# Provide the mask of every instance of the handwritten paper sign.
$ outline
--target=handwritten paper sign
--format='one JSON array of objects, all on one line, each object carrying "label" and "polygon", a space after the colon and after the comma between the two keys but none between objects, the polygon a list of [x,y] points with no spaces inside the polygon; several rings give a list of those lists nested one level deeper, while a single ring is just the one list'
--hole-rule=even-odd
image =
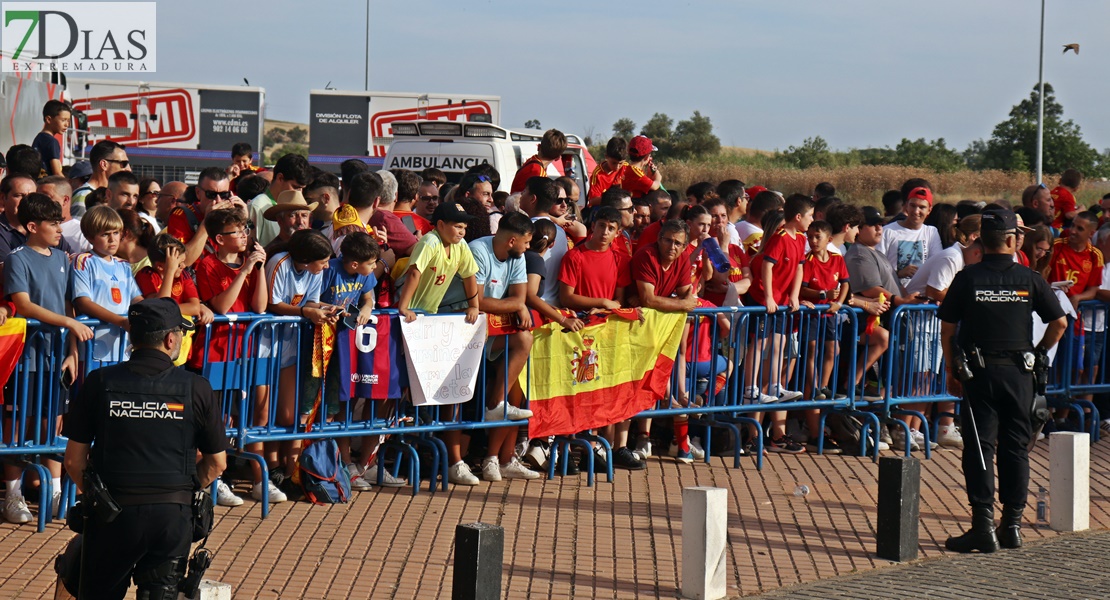
[{"label": "handwritten paper sign", "polygon": [[466,402],[473,396],[479,368],[487,335],[486,315],[481,314],[474,324],[466,324],[464,315],[421,316],[411,323],[401,322],[413,405],[442,405]]}]

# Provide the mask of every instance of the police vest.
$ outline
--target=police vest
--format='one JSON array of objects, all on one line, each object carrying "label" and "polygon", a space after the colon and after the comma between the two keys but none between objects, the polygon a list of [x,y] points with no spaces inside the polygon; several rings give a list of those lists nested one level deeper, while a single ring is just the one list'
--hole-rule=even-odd
[{"label": "police vest", "polygon": [[135,373],[124,364],[101,369],[101,380],[103,384],[96,412],[94,443],[90,452],[92,465],[109,490],[121,504],[156,502],[190,503],[196,479],[196,454],[192,396],[194,375],[179,368],[172,368],[152,377],[145,377]]}]

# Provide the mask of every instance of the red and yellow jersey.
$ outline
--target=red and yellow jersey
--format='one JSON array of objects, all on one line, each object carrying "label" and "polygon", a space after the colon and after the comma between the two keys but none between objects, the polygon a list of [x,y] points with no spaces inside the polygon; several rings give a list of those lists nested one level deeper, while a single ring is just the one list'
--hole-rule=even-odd
[{"label": "red and yellow jersey", "polygon": [[1067,240],[1062,238],[1054,241],[1048,278],[1048,282],[1068,281],[1072,283],[1071,287],[1066,291],[1069,296],[1079,294],[1091,287],[1099,287],[1102,282],[1102,276],[1104,261],[1102,254],[1097,248],[1088,243],[1084,249],[1079,251],[1072,249]]},{"label": "red and yellow jersey", "polygon": [[[1055,211],[1055,217],[1051,225],[1057,229],[1061,229],[1065,227],[1065,214],[1077,210],[1077,203],[1075,197],[1069,189],[1063,186],[1058,186],[1050,191],[1053,200]],[[1068,220],[1068,225],[1070,225],[1070,220]]]},{"label": "red and yellow jersey", "polygon": [[[764,240],[762,250],[751,260],[752,284],[748,292],[756,302],[763,304],[768,293],[778,306],[786,305],[797,273],[797,266],[804,264],[806,236],[798,232],[791,233],[784,228]],[[769,261],[772,265],[772,290],[765,290],[762,275],[762,264]]]},{"label": "red and yellow jersey", "polygon": [[651,191],[654,184],[654,178],[649,176],[641,169],[629,164],[624,167],[620,180],[620,186],[629,192],[634,199],[642,197]]},{"label": "red and yellow jersey", "polygon": [[849,279],[848,272],[844,258],[840,254],[829,252],[827,260],[823,262],[812,252],[806,257],[803,269],[803,285],[816,292],[825,292],[831,295],[842,284],[847,283]]},{"label": "red and yellow jersey", "polygon": [[622,180],[624,171],[629,163],[621,161],[616,168],[611,171],[606,170],[604,162],[599,163],[592,172],[589,180],[588,203],[591,206],[595,206],[598,202],[605,191]]},{"label": "red and yellow jersey", "polygon": [[534,155],[525,161],[516,173],[512,182],[510,189],[510,193],[515,193],[525,190],[527,179],[537,176],[547,177],[547,166],[541,161],[538,155]]}]

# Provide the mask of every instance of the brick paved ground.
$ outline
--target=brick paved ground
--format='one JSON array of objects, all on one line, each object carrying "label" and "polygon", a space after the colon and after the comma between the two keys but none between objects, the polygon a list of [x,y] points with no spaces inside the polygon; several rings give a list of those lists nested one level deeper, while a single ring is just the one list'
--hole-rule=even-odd
[{"label": "brick paved ground", "polygon": [[[730,596],[743,596],[771,592],[788,586],[871,571],[894,573],[887,562],[873,556],[877,465],[858,457],[770,455],[761,473],[747,459],[739,470],[728,468],[724,459],[690,466],[652,457],[648,471],[618,473],[616,483],[585,487],[585,477],[528,482],[509,481],[411,497],[409,488],[358,493],[350,504],[321,507],[288,503],[278,505],[265,521],[252,501],[233,509],[217,508],[218,523],[209,545],[218,552],[209,575],[234,586],[236,598],[449,598],[454,526],[476,520],[505,527],[504,596],[508,598],[676,598],[680,570],[681,488],[695,485],[727,488],[731,499],[728,564]],[[979,557],[951,561],[942,546],[945,538],[962,530],[970,521],[962,489],[958,453],[943,450],[922,465],[920,556],[926,560],[944,558],[969,576],[976,573]],[[0,598],[48,598],[53,585],[52,560],[72,535],[57,522],[40,535],[29,525],[0,524]],[[1110,442],[1092,448],[1091,528],[1110,529]],[[1047,443],[1041,443],[1033,456],[1031,487],[1048,482]],[[1032,542],[1058,535],[1029,523],[1024,535]],[[991,569],[1005,569],[1015,552],[990,558]],[[791,493],[797,483],[807,484],[812,492],[802,499]],[[1105,562],[1110,541],[1097,541],[1100,560]],[[1041,557],[1050,551],[1033,548],[1021,556]],[[938,591],[928,597],[949,597]]]}]

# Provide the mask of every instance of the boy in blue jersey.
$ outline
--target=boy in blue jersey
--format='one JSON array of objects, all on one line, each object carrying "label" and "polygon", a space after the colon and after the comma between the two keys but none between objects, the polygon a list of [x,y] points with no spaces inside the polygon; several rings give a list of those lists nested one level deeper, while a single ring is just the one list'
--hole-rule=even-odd
[{"label": "boy in blue jersey", "polygon": [[[350,338],[353,328],[371,323],[372,312],[375,307],[376,270],[379,266],[380,249],[376,241],[367,233],[355,232],[344,237],[340,246],[340,256],[331,260],[323,276],[323,288],[320,298],[321,303],[341,307],[343,321],[336,326],[335,348],[325,374],[325,399],[330,417],[338,412],[342,402],[349,402],[351,382],[349,374],[353,372]],[[375,455],[379,440],[378,436],[364,438],[362,452],[365,461],[360,465],[353,464],[350,454],[350,438],[341,438],[337,440],[341,455],[352,481],[352,489],[364,492],[378,481],[377,463],[364,470]],[[301,413],[310,412],[317,390],[309,385],[302,397]],[[404,480],[393,476],[387,470],[383,475],[383,485],[394,487],[404,485]],[[352,415],[352,420],[360,419],[360,415]]]},{"label": "boy in blue jersey", "polygon": [[82,233],[93,247],[93,251],[75,256],[71,273],[72,303],[77,314],[97,319],[103,324],[95,327],[92,354],[86,357],[89,369],[97,368],[96,362],[126,360],[122,331],[128,329],[127,311],[131,303],[141,301],[142,297],[128,262],[115,256],[122,236],[123,222],[118,213],[108,205],[99,205],[88,210],[81,222]]},{"label": "boy in blue jersey", "polygon": [[[4,289],[22,318],[38,320],[46,325],[70,330],[68,353],[61,366],[63,378],[72,381],[77,373],[76,342],[92,339],[92,330],[74,319],[67,291],[70,267],[65,253],[55,247],[61,238],[62,211],[59,204],[46,195],[31,192],[19,203],[18,218],[28,234],[25,244],[16,248],[7,258],[4,267]],[[19,466],[6,463],[3,468],[6,492],[2,509],[4,518],[11,523],[26,523],[33,519],[23,498],[20,482],[21,470]],[[51,354],[54,335],[32,337],[25,355],[30,361],[33,369],[37,368],[35,358],[41,353]],[[61,463],[44,458],[44,463],[50,470],[54,486],[53,506],[56,511],[60,498]],[[10,438],[13,428],[3,427],[4,443],[19,442]],[[11,407],[5,405],[5,417],[10,414]],[[18,432],[17,435],[30,435],[31,432]]]}]

